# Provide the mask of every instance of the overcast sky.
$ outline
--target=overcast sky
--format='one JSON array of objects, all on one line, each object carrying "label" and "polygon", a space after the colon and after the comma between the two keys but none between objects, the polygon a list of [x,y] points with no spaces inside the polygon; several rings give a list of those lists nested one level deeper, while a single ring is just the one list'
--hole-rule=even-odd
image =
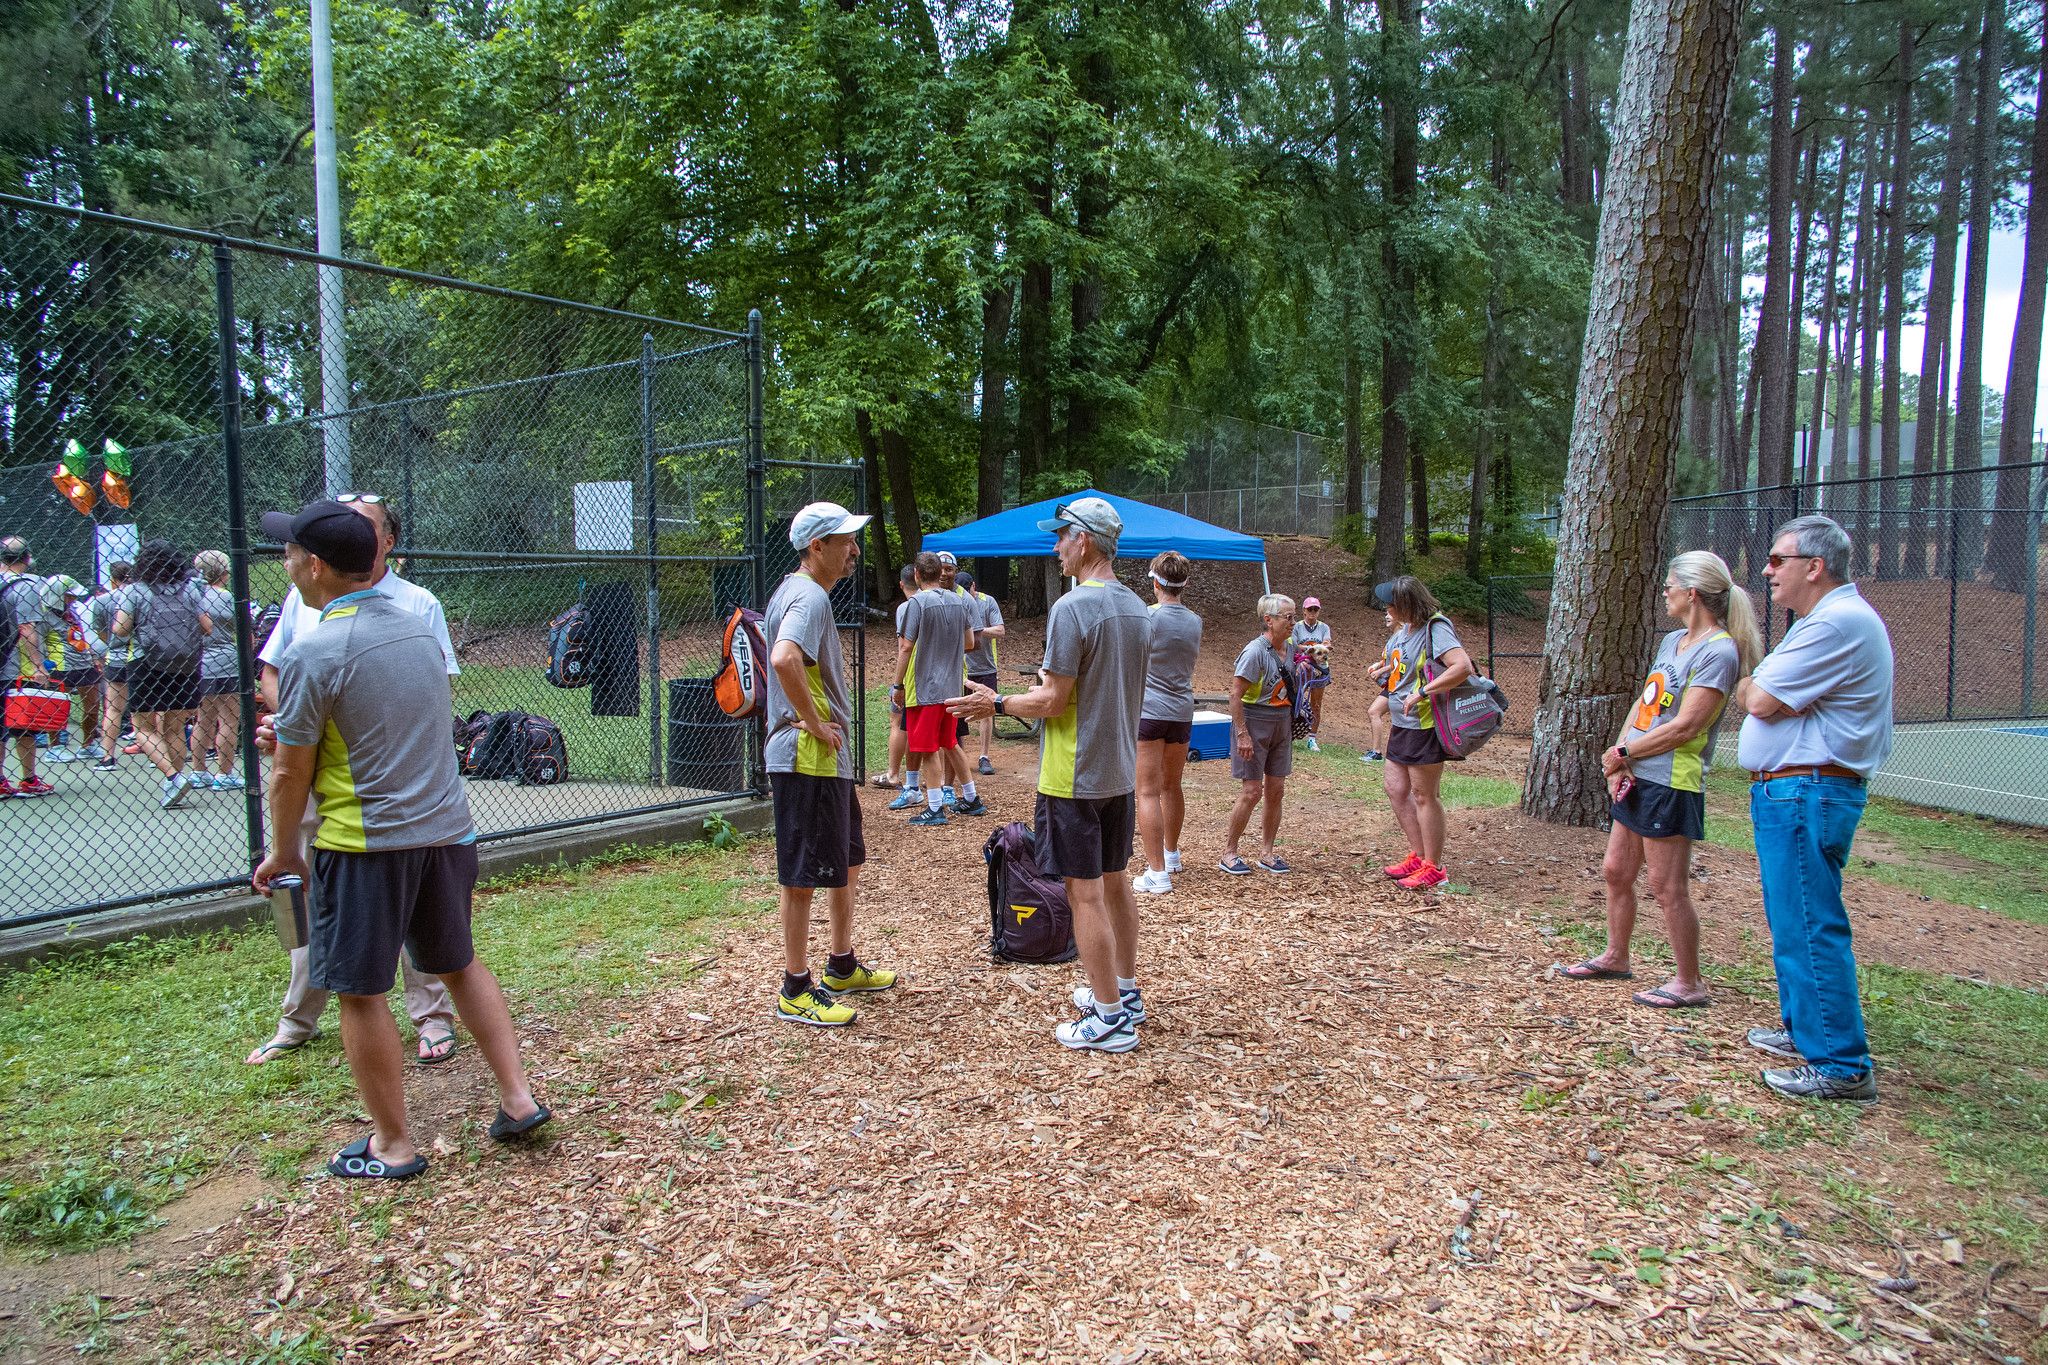
[{"label": "overcast sky", "polygon": [[[1994,231],[1988,260],[1983,371],[1984,384],[2001,392],[2005,389],[2024,255],[2024,230]],[[1918,375],[1925,328],[1908,325],[1901,330],[1902,372]],[[1957,264],[1957,298],[1951,325],[1950,363],[1951,393],[1959,360],[1959,341],[1962,323],[1961,284],[1963,245]]]}]

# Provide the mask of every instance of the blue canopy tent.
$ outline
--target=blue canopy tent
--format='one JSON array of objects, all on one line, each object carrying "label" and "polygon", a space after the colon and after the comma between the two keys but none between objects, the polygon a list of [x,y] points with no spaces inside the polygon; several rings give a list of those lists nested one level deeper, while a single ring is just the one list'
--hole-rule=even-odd
[{"label": "blue canopy tent", "polygon": [[923,549],[950,552],[959,557],[1051,556],[1054,552],[1054,535],[1038,528],[1038,521],[1052,519],[1058,506],[1085,497],[1101,498],[1114,506],[1125,528],[1118,544],[1117,557],[1149,559],[1164,550],[1177,550],[1189,559],[1260,562],[1263,574],[1266,557],[1262,538],[1224,529],[1171,510],[1087,488],[1071,494],[1014,508],[922,539]]}]

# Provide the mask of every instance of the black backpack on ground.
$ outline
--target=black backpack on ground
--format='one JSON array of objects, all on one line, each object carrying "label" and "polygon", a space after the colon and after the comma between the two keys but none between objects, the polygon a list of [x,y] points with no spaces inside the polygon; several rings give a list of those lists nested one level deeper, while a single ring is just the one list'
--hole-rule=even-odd
[{"label": "black backpack on ground", "polygon": [[1035,836],[1030,826],[1014,821],[998,827],[985,842],[991,922],[990,956],[997,961],[1041,964],[1071,961],[1077,956],[1070,911],[1062,879],[1041,871],[1035,859]]},{"label": "black backpack on ground", "polygon": [[558,726],[546,717],[514,710],[494,713],[477,710],[454,722],[454,741],[461,775],[474,778],[512,778],[520,785],[550,785],[566,780],[569,768],[565,740]]},{"label": "black backpack on ground", "polygon": [[562,688],[578,688],[590,685],[596,670],[596,663],[591,612],[580,602],[571,606],[551,620],[548,627],[549,656],[545,677],[550,684]]}]

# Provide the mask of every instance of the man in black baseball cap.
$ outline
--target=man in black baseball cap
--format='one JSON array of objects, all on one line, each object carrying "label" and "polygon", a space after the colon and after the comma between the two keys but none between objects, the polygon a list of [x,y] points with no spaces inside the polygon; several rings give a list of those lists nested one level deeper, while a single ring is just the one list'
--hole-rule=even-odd
[{"label": "man in black baseball cap", "polygon": [[367,577],[374,569],[378,548],[376,528],[346,505],[334,500],[317,500],[305,505],[298,513],[270,512],[263,514],[260,525],[264,536],[279,542],[298,545],[325,562],[344,577],[352,578]]}]

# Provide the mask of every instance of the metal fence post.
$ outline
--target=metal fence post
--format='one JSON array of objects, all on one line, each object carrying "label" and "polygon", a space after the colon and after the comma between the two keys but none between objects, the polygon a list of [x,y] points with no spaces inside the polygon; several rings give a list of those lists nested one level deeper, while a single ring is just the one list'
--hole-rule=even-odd
[{"label": "metal fence post", "polygon": [[2026,522],[2021,668],[2022,672],[2022,717],[2034,716],[2034,685],[2039,583],[2039,558],[2043,516],[2048,513],[2048,471],[2036,470],[2032,477]]},{"label": "metal fence post", "polygon": [[224,241],[214,243],[215,285],[219,347],[219,400],[226,493],[231,587],[234,605],[238,684],[246,703],[242,706],[239,742],[246,783],[244,793],[247,847],[251,872],[262,861],[266,845],[262,805],[262,769],[254,738],[255,663],[249,616],[250,588],[249,570],[250,548],[245,509],[241,443],[237,319],[234,302],[232,254]]},{"label": "metal fence post", "polygon": [[1955,719],[1955,694],[1957,674],[1956,641],[1957,608],[1959,588],[1958,557],[1960,516],[1959,510],[1952,505],[1949,511],[1950,528],[1949,547],[1949,587],[1945,719]]},{"label": "metal fence post", "polygon": [[[763,408],[764,369],[763,322],[759,309],[749,311],[746,341],[748,405],[746,444],[746,465],[748,521],[747,533],[752,583],[752,606],[757,610],[765,608],[767,598],[765,460]],[[754,792],[758,797],[767,795],[768,781],[765,766],[765,724],[757,715],[748,727]]]},{"label": "metal fence post", "polygon": [[642,475],[645,486],[646,547],[647,555],[646,618],[648,638],[649,750],[649,779],[655,786],[665,785],[665,754],[662,739],[663,698],[661,694],[661,625],[660,621],[657,470],[654,407],[655,344],[651,332],[645,332],[642,345],[640,407],[642,446]]}]

